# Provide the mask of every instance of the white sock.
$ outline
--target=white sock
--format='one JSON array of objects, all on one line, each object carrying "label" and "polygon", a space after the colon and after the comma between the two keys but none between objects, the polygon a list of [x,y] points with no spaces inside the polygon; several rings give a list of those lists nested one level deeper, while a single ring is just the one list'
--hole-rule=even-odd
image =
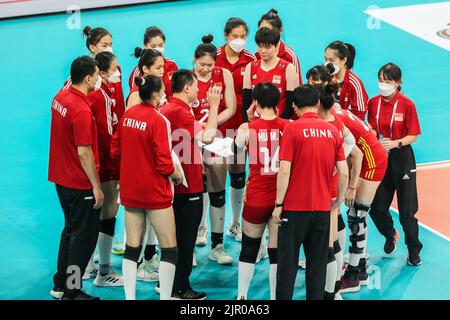
[{"label": "white sock", "polygon": [[137,267],[137,263],[133,261],[127,259],[123,259],[122,266],[122,277],[124,285],[125,295],[126,300],[136,300],[136,281]]},{"label": "white sock", "polygon": [[343,263],[344,265],[343,256],[343,251],[342,249],[337,253],[335,253],[335,257],[337,265],[337,276],[336,280],[339,282],[343,274],[344,273],[342,269],[343,269]]},{"label": "white sock", "polygon": [[174,264],[163,261],[161,261],[159,265],[160,292],[160,300],[171,300],[172,292],[173,285],[176,267]]},{"label": "white sock", "polygon": [[245,188],[240,189],[236,189],[232,187],[230,187],[230,199],[232,211],[232,219],[231,224],[233,224],[240,223],[243,206],[243,200],[245,192]]},{"label": "white sock", "polygon": [[344,253],[346,244],[346,239],[347,235],[346,232],[346,228],[344,228],[344,229],[338,232],[338,238],[339,244],[341,248],[343,253]]},{"label": "white sock", "polygon": [[200,225],[201,226],[205,228],[207,228],[207,220],[206,222],[207,213],[209,205],[209,194],[206,192],[204,192],[203,195],[203,208],[202,217]]},{"label": "white sock", "polygon": [[106,272],[105,267],[111,265],[111,252],[113,240],[113,236],[100,232],[99,234],[98,241],[99,262],[100,266],[100,273],[103,274]]},{"label": "white sock", "polygon": [[224,231],[225,206],[219,207],[219,208],[211,206],[210,207],[210,218],[211,232],[214,233],[223,233]]},{"label": "white sock", "polygon": [[255,264],[243,262],[239,261],[238,268],[238,301],[243,295],[244,299],[247,299],[247,294],[250,284],[251,281],[253,277],[255,266]]},{"label": "white sock", "polygon": [[270,300],[276,300],[276,292],[277,268],[277,264],[270,264],[269,276],[270,292]]},{"label": "white sock", "polygon": [[325,288],[325,292],[332,293],[334,293],[335,288],[336,284],[337,268],[337,264],[335,259],[327,264],[326,281]]}]

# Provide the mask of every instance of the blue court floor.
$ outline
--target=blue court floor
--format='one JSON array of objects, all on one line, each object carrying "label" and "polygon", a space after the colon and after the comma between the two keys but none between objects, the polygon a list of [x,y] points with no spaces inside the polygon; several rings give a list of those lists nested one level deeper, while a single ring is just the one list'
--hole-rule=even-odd
[{"label": "blue court floor", "polygon": [[[85,25],[106,27],[112,34],[114,48],[126,80],[137,61],[131,55],[135,46],[141,45],[144,29],[152,24],[161,27],[167,35],[166,55],[177,62],[180,67],[191,68],[193,52],[204,34],[211,33],[215,36],[214,45],[223,45],[223,27],[228,17],[237,16],[245,19],[251,28],[247,48],[255,52],[254,35],[259,17],[274,6],[278,10],[284,24],[283,40],[294,49],[300,59],[303,76],[312,65],[323,63],[323,51],[327,44],[338,39],[354,44],[358,51],[354,71],[361,77],[370,96],[377,95],[377,70],[386,62],[392,61],[401,66],[404,74],[403,91],[416,103],[423,134],[414,146],[417,162],[423,163],[450,159],[450,134],[447,127],[450,122],[450,68],[448,51],[386,23],[376,30],[367,27],[368,15],[363,12],[371,5],[390,7],[412,5],[427,2],[416,0],[369,1],[281,0],[277,1],[195,0],[85,12],[81,14],[81,30]],[[69,74],[70,63],[77,55],[88,54],[80,30],[67,28],[68,14],[0,21],[0,174],[0,299],[49,299],[63,219],[54,187],[47,179],[51,101]],[[371,283],[356,294],[345,294],[343,299],[450,299],[450,246],[447,240],[421,227],[420,236],[424,246],[422,255],[423,265],[417,269],[406,266],[406,249],[403,236],[399,239],[399,248],[392,258],[384,257],[382,248],[384,241],[370,221],[368,246]],[[195,289],[206,291],[210,299],[234,299],[237,289],[237,263],[241,245],[227,236],[224,244],[236,261],[232,266],[220,266],[208,260],[209,247],[197,249],[198,267],[193,269],[192,284]],[[269,299],[268,261],[264,260],[257,266],[248,299]],[[84,283],[87,292],[105,299],[124,299],[123,288],[96,288],[91,280]],[[153,289],[154,284],[138,283],[137,299],[159,299]],[[305,299],[304,271],[299,270],[296,285],[295,299]],[[122,238],[123,212],[121,208],[118,221],[118,237]],[[121,270],[121,257],[113,256],[113,265],[116,270]],[[393,213],[396,225],[401,230],[397,215]],[[124,81],[125,95],[129,88]],[[445,199],[436,199],[446,206]],[[228,207],[227,220],[231,213]]]}]

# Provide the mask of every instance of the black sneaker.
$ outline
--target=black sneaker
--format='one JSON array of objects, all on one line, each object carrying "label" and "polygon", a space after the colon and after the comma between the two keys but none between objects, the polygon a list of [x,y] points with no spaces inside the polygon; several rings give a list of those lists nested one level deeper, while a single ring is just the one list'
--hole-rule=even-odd
[{"label": "black sneaker", "polygon": [[193,288],[189,288],[183,293],[179,292],[179,293],[172,294],[172,299],[177,300],[205,300],[207,296],[206,293],[202,292],[197,292],[193,290],[191,289]]},{"label": "black sneaker", "polygon": [[365,258],[361,258],[359,264],[358,269],[359,267],[359,271],[358,278],[359,276],[360,285],[364,285],[364,286],[368,284],[369,276],[367,270],[367,265],[366,260]]},{"label": "black sneaker", "polygon": [[407,261],[408,265],[413,266],[420,266],[422,263],[422,261],[419,254],[408,254],[408,256]]},{"label": "black sneaker", "polygon": [[62,299],[63,300],[88,300],[97,301],[101,299],[98,297],[92,296],[80,290],[79,293],[78,293],[72,297],[67,296],[63,296]]},{"label": "black sneaker", "polygon": [[396,229],[395,232],[395,236],[392,238],[387,238],[384,246],[384,250],[386,254],[393,254],[396,250],[396,245],[399,237],[399,233]]},{"label": "black sneaker", "polygon": [[63,289],[61,288],[54,287],[50,292],[50,294],[54,299],[61,300],[63,296]]}]

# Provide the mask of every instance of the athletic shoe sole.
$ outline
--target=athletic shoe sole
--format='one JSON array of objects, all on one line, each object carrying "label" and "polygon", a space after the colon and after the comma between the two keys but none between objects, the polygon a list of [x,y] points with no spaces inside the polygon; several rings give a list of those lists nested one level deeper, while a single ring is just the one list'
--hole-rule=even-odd
[{"label": "athletic shoe sole", "polygon": [[209,256],[209,259],[216,262],[221,265],[229,265],[233,264],[233,261],[227,262],[219,262],[218,259],[213,258],[215,257]]},{"label": "athletic shoe sole", "polygon": [[418,266],[422,265],[422,261],[421,261],[417,264],[412,264],[409,260],[408,258],[407,260],[407,264],[410,266]]},{"label": "athletic shoe sole", "polygon": [[139,282],[140,281],[151,283],[160,281],[159,280],[159,276],[158,279],[152,280],[147,279],[138,277],[136,278]]},{"label": "athletic shoe sole", "polygon": [[199,301],[204,300],[208,297],[205,296],[205,297],[197,299],[185,299],[173,297],[171,297],[171,300],[176,300],[181,301],[179,300],[194,301]]},{"label": "athletic shoe sole", "polygon": [[357,287],[352,287],[339,290],[338,294],[346,293],[350,293],[359,292],[360,290],[360,285]]},{"label": "athletic shoe sole", "polygon": [[365,280],[360,280],[360,286],[367,286],[369,282],[369,279]]},{"label": "athletic shoe sole", "polygon": [[207,245],[207,244],[206,240],[205,242],[196,242],[196,246],[203,247]]},{"label": "athletic shoe sole", "polygon": [[52,290],[51,289],[50,294],[54,299],[61,300],[63,296],[63,292],[59,291],[56,291]]},{"label": "athletic shoe sole", "polygon": [[93,282],[95,286],[100,287],[122,287],[124,286],[123,282],[111,283],[106,281],[102,282],[97,281],[97,277]]}]

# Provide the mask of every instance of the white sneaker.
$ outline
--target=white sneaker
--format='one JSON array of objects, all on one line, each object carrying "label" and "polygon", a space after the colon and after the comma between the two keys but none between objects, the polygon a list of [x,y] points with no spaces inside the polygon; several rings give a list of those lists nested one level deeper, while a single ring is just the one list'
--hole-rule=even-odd
[{"label": "white sneaker", "polygon": [[84,280],[88,280],[88,279],[96,277],[98,272],[98,267],[94,264],[95,265],[91,265],[89,264],[86,269],[84,274],[82,278]]},{"label": "white sneaker", "polygon": [[139,265],[139,266],[137,270],[137,277],[136,275],[137,280],[148,282],[155,282],[159,281],[159,273],[156,271],[152,270],[149,266],[149,265],[144,262]]},{"label": "white sneaker", "polygon": [[298,265],[298,266],[300,269],[304,269],[305,271],[306,267],[306,260],[299,260]]},{"label": "white sneaker", "polygon": [[113,242],[112,248],[111,251],[114,254],[119,255],[123,255],[125,252],[125,244],[120,242],[117,238],[114,237]]},{"label": "white sneaker", "polygon": [[344,300],[342,297],[340,293],[336,293],[335,295],[335,299],[333,300]]},{"label": "white sneaker", "polygon": [[62,289],[52,289],[50,292],[50,294],[54,299],[61,300],[63,296],[64,293],[63,293]]},{"label": "white sneaker", "polygon": [[208,230],[206,227],[200,226],[198,230],[197,238],[196,241],[196,245],[199,246],[205,246],[207,243],[207,238]]},{"label": "white sneaker", "polygon": [[195,250],[194,248],[193,256],[193,260],[192,265],[193,267],[197,267],[196,254]]},{"label": "white sneaker", "polygon": [[262,247],[260,247],[256,261],[256,263],[258,263],[262,261],[263,259],[267,259],[268,258],[268,254],[267,247],[265,245]]},{"label": "white sneaker", "polygon": [[123,281],[121,275],[118,274],[114,272],[112,268],[111,267],[109,273],[103,276],[98,272],[96,277],[94,281],[94,285],[98,287],[113,287],[124,286]]},{"label": "white sneaker", "polygon": [[158,272],[159,270],[160,258],[156,252],[150,260],[145,260],[145,257],[143,263],[147,265],[148,269],[149,269],[153,271]]},{"label": "white sneaker", "polygon": [[238,222],[229,226],[228,235],[235,238],[235,240],[241,242],[242,240],[242,230],[239,222]]},{"label": "white sneaker", "polygon": [[233,259],[232,257],[228,255],[223,246],[223,244],[218,244],[215,248],[211,250],[211,252],[209,256],[209,259],[215,261],[219,264],[223,265],[227,264],[231,264],[233,263]]}]

